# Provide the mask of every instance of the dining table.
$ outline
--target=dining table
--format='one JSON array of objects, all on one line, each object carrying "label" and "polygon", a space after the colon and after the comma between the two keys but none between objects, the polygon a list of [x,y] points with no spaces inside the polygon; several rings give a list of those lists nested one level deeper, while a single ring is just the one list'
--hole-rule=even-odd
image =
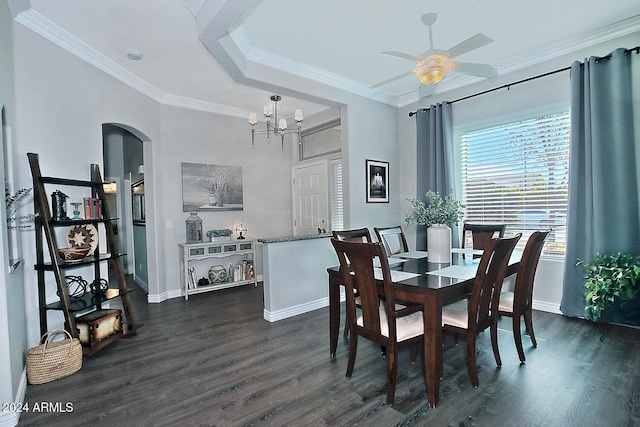
[{"label": "dining table", "polygon": [[[435,408],[438,402],[440,385],[443,375],[442,330],[442,306],[470,294],[476,272],[480,259],[472,257],[483,252],[479,250],[453,248],[450,263],[439,263],[429,262],[427,252],[417,251],[395,254],[389,258],[389,262],[395,297],[398,300],[416,303],[423,305],[424,333],[424,372],[429,406]],[[333,359],[336,354],[340,323],[341,288],[344,284],[339,266],[328,267],[330,322],[330,355]],[[506,277],[516,273],[520,257],[514,252],[509,262]],[[378,283],[382,286],[381,275]]]}]

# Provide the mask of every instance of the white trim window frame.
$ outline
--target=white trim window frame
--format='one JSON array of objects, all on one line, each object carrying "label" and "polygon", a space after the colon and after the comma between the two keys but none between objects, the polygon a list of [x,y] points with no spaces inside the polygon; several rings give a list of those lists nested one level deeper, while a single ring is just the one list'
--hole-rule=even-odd
[{"label": "white trim window frame", "polygon": [[536,230],[552,228],[543,253],[544,257],[559,258],[564,256],[566,244],[566,218],[568,195],[569,144],[569,130],[570,120],[568,107],[507,120],[499,124],[480,124],[470,127],[456,129],[455,135],[456,177],[465,211],[464,221],[471,223],[507,223],[507,233],[524,233],[518,248],[523,249],[529,236]]}]

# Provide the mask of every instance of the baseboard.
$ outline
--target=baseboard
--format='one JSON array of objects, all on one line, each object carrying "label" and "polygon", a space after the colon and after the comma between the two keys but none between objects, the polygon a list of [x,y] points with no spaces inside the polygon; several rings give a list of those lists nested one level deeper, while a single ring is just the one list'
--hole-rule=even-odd
[{"label": "baseboard", "polygon": [[[172,290],[159,294],[154,294],[148,293],[147,299],[148,303],[160,303],[166,300],[174,298],[184,298],[183,291],[181,287],[180,289]],[[257,278],[257,282],[263,282],[263,276],[258,274]]]},{"label": "baseboard", "polygon": [[538,301],[534,300],[532,303],[532,308],[536,310],[562,315],[562,313],[560,310],[560,305],[558,304],[550,303],[542,301]]},{"label": "baseboard", "polygon": [[177,290],[173,290],[169,291],[159,294],[153,294],[149,293],[147,296],[148,303],[160,303],[169,299],[183,297],[182,288]]},{"label": "baseboard", "polygon": [[270,322],[274,322],[298,315],[326,307],[329,305],[328,297],[322,299],[299,305],[290,307],[282,310],[272,311],[263,310],[263,315],[264,319]]},{"label": "baseboard", "polygon": [[[13,427],[18,425],[20,417],[20,412],[8,412],[0,411],[0,427]],[[14,402],[20,405],[24,404],[24,399],[26,394],[27,382],[26,367],[25,367],[22,374],[19,385]]]}]

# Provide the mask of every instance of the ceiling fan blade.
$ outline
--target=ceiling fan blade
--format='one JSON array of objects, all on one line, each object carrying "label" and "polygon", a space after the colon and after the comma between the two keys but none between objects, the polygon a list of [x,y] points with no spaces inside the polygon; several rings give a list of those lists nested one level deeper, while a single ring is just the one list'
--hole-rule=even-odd
[{"label": "ceiling fan blade", "polygon": [[376,88],[400,79],[410,75],[414,74],[412,70],[409,71],[401,74],[371,86],[368,88]]},{"label": "ceiling fan blade", "polygon": [[420,59],[425,59],[433,55],[439,55],[444,53],[445,52],[441,49],[429,49],[427,50],[422,52],[418,55]]},{"label": "ceiling fan blade", "polygon": [[427,84],[429,85],[422,84],[419,88],[419,98],[421,99],[428,96],[433,95],[435,92],[435,84]]},{"label": "ceiling fan blade", "polygon": [[493,42],[493,40],[487,36],[481,33],[479,33],[453,47],[444,52],[449,58],[453,58],[486,45]]},{"label": "ceiling fan blade", "polygon": [[404,59],[411,60],[409,61],[416,62],[421,60],[423,59],[419,57],[414,55],[402,52],[396,51],[384,51],[386,52],[381,52],[386,55],[398,57]]},{"label": "ceiling fan blade", "polygon": [[454,66],[453,70],[457,72],[473,75],[486,78],[491,78],[497,76],[497,68],[487,64],[468,63],[458,62],[454,62]]}]

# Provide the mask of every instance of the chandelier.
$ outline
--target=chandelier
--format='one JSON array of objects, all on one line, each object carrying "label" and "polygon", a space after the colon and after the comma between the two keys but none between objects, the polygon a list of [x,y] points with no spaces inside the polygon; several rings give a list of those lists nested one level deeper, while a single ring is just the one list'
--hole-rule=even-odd
[{"label": "chandelier", "polygon": [[[284,151],[284,137],[287,131],[292,131],[287,128],[287,122],[285,118],[278,119],[277,103],[282,99],[280,95],[274,95],[269,98],[274,104],[267,103],[264,107],[264,115],[266,119],[266,129],[260,130],[256,130],[255,127],[258,122],[257,115],[256,113],[250,113],[248,121],[251,126],[251,137],[252,147],[254,147],[254,135],[257,133],[266,133],[267,137],[267,140],[270,140],[271,133],[281,138],[282,151]],[[301,127],[303,119],[303,113],[301,109],[296,109],[294,115],[294,119],[297,125],[297,129],[298,143],[301,144]],[[271,120],[272,115],[273,117],[273,125]]]}]

